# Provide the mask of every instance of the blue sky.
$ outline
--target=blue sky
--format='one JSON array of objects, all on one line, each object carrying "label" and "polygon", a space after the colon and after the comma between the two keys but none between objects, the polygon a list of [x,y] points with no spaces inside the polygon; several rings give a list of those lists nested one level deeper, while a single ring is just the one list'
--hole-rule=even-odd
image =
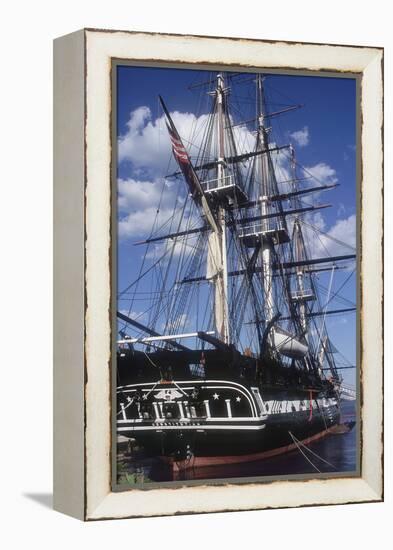
[{"label": "blue sky", "polygon": [[[138,274],[143,251],[132,243],[147,237],[160,196],[158,183],[167,172],[176,168],[168,147],[163,146],[166,136],[157,120],[163,115],[158,103],[158,94],[162,95],[170,111],[178,111],[174,117],[182,137],[186,139],[187,124],[191,124],[201,93],[201,88],[188,89],[190,85],[211,79],[217,73],[180,69],[165,69],[119,66],[117,78],[117,132],[119,140],[118,173],[119,208],[118,277],[119,290],[125,288]],[[356,183],[356,83],[354,79],[328,77],[268,75],[264,81],[268,111],[276,111],[292,104],[303,104],[302,108],[275,119],[271,139],[281,144],[291,142],[295,145],[297,161],[319,179],[313,183],[340,183],[336,190],[320,194],[317,200],[323,203],[332,203],[332,207],[322,211],[312,222],[337,239],[355,245]],[[344,316],[327,318],[327,325],[334,343],[351,363],[355,365],[355,314],[348,314]],[[346,270],[335,274],[333,289],[337,290],[349,276],[349,281],[342,290],[341,295],[355,302],[355,278]],[[232,97],[234,103],[244,101],[252,117],[254,105],[247,86],[238,86]],[[351,249],[345,249],[330,240],[318,244],[320,251],[327,245],[330,252],[351,253]],[[203,93],[199,116],[208,112],[209,98]],[[341,371],[348,383],[354,383],[355,371]],[[329,274],[320,275],[320,284],[327,287],[329,283]],[[346,307],[332,302],[331,308]]]}]

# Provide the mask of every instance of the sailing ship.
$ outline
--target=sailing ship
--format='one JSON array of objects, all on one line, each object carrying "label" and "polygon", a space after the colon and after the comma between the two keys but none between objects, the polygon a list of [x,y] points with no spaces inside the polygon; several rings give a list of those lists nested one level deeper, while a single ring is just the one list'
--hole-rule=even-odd
[{"label": "sailing ship", "polygon": [[[198,148],[179,132],[163,97],[159,100],[176,170],[164,178],[163,195],[175,184],[179,190],[170,218],[161,223],[157,203],[157,219],[148,238],[135,244],[146,247],[138,278],[119,294],[119,301],[129,299],[130,307],[118,311],[119,334],[117,354],[117,434],[133,439],[149,454],[178,462],[206,465],[254,460],[292,450],[298,442],[308,442],[327,434],[340,420],[340,403],[342,380],[335,358],[337,352],[327,333],[326,316],[356,309],[329,309],[333,275],[356,258],[354,253],[313,257],[310,247],[310,215],[329,205],[303,201],[336,187],[337,183],[319,183],[304,170],[300,172],[293,144],[280,145],[271,137],[275,118],[300,107],[295,105],[272,111],[266,99],[264,74],[246,75],[239,73],[218,73],[201,86],[210,103],[210,111],[205,117]],[[231,89],[237,84],[244,85],[248,82],[253,88],[254,117],[239,121],[239,101],[233,109]],[[323,299],[317,279],[321,272],[331,273],[329,286]],[[143,317],[131,313],[136,299],[149,304]],[[241,129],[251,140],[240,143]]]}]

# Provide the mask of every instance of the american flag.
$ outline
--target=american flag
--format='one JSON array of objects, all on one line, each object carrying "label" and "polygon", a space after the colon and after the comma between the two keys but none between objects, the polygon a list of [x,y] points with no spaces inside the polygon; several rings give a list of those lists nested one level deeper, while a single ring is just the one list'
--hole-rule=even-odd
[{"label": "american flag", "polygon": [[173,154],[186,181],[190,192],[194,199],[199,202],[203,193],[198,177],[195,172],[192,165],[191,160],[186,150],[167,109],[160,95],[160,101],[164,111],[166,119],[166,124],[171,142]]},{"label": "american flag", "polygon": [[173,154],[186,181],[190,192],[195,202],[202,207],[204,213],[210,225],[214,231],[218,232],[216,221],[207,201],[202,187],[198,177],[194,169],[190,158],[186,150],[163,100],[161,96],[159,97],[166,119],[166,123],[169,135],[171,141]]},{"label": "american flag", "polygon": [[185,163],[190,164],[190,160],[186,150],[180,138],[174,130],[173,131],[167,122],[167,127],[170,138],[172,145],[173,153],[175,157],[179,164]]}]

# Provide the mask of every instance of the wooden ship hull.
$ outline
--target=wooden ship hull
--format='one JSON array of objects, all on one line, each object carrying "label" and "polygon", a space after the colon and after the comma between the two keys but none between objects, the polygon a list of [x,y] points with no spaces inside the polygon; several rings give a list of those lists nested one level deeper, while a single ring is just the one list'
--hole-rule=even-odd
[{"label": "wooden ship hull", "polygon": [[[303,385],[298,373],[293,371],[291,379],[270,380],[270,384],[255,383],[255,372],[252,367],[238,367],[238,376],[231,379],[219,376],[218,369],[210,369],[217,377],[178,379],[131,383],[117,386],[118,399],[117,426],[118,434],[131,439],[149,456],[167,457],[175,462],[191,460],[193,465],[213,465],[258,460],[295,449],[298,441],[310,441],[327,434],[340,420],[339,403],[333,386],[317,387],[307,387]],[[123,359],[123,370],[129,361]]]}]

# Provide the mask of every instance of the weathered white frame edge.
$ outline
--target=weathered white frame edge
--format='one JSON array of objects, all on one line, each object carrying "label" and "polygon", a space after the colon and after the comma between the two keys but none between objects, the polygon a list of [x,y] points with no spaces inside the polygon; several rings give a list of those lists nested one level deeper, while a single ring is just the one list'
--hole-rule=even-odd
[{"label": "weathered white frame edge", "polygon": [[[81,426],[85,420],[84,463],[70,468],[84,484],[83,502],[79,490],[70,491],[56,474],[58,501],[56,508],[86,520],[236,510],[244,510],[308,505],[379,501],[383,498],[383,419],[382,414],[383,363],[382,308],[383,290],[382,267],[383,112],[382,49],[345,46],[318,45],[223,38],[86,30],[83,35],[85,63],[86,122],[85,129],[85,178],[80,183],[85,194],[85,276],[86,288],[84,347],[85,361],[84,416],[75,427],[75,438],[69,430],[67,441],[75,439],[78,461],[81,453],[80,444]],[[110,436],[111,423],[110,414],[110,214],[111,202],[110,191],[111,139],[109,122],[111,113],[110,71],[112,58],[146,61],[166,61],[201,64],[205,62],[237,66],[273,68],[344,71],[362,73],[361,99],[362,117],[362,173],[361,192],[362,210],[361,233],[362,246],[361,265],[361,317],[367,321],[362,324],[362,449],[362,478],[350,478],[304,481],[279,481],[266,484],[185,487],[173,489],[131,490],[117,493],[111,491]],[[82,388],[76,388],[78,411],[74,415],[76,421],[80,412]],[[74,383],[80,380],[81,364],[74,377]],[[64,360],[59,360],[59,371],[64,372]],[[59,446],[55,447],[55,457],[59,455]],[[64,176],[58,174],[59,186]]]}]

